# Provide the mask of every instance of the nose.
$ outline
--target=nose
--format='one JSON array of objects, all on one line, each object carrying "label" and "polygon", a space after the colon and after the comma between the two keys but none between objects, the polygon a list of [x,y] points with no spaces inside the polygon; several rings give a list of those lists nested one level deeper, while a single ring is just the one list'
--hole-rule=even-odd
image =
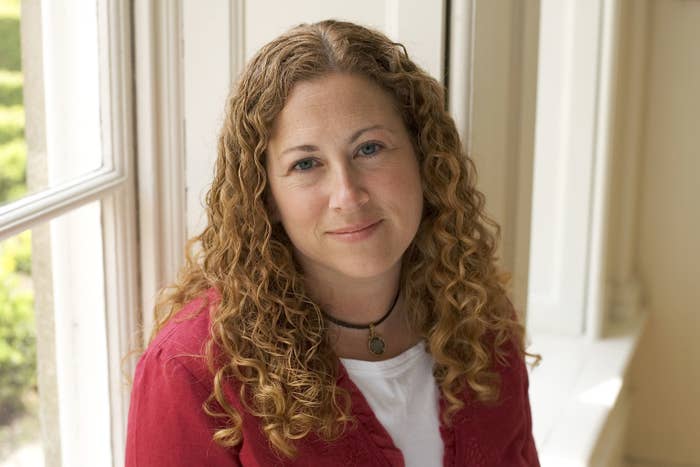
[{"label": "nose", "polygon": [[359,174],[351,167],[343,166],[337,168],[334,172],[334,177],[332,177],[329,200],[329,208],[338,211],[352,211],[361,207],[369,200],[369,194],[364,184],[361,174]]}]

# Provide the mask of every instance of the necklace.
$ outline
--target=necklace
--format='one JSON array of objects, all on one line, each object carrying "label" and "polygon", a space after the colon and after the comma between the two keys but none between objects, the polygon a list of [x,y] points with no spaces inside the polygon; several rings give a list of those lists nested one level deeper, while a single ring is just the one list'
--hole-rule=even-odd
[{"label": "necklace", "polygon": [[376,355],[383,355],[386,345],[382,337],[376,334],[375,327],[382,323],[392,312],[398,300],[400,292],[400,288],[399,288],[393,301],[388,311],[378,321],[370,323],[366,325],[361,325],[344,322],[327,314],[325,311],[321,310],[325,318],[337,325],[348,328],[355,329],[369,329],[368,345],[369,351]]}]

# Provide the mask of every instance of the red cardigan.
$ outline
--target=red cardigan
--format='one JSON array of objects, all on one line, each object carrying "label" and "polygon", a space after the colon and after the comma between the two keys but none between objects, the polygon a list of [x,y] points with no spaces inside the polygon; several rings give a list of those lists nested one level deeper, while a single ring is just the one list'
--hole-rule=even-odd
[{"label": "red cardigan", "polygon": [[[256,419],[243,409],[236,390],[232,387],[225,388],[228,399],[243,417],[243,442],[233,449],[223,449],[210,439],[217,425],[215,420],[203,413],[202,404],[212,391],[212,377],[201,354],[209,333],[209,307],[191,319],[185,319],[202,305],[202,298],[189,304],[161,330],[141,358],[137,366],[132,390],[127,433],[126,467],[158,467],[293,466],[336,467],[340,466],[395,467],[404,466],[403,455],[373,413],[363,395],[349,377],[341,362],[338,385],[351,392],[352,412],[358,420],[358,428],[349,432],[340,439],[329,444],[312,434],[297,442],[298,456],[292,461],[277,457],[260,429]],[[441,424],[440,431],[444,444],[443,466],[495,467],[500,466],[540,466],[532,435],[527,373],[523,359],[513,350],[508,365],[495,367],[502,377],[501,403],[494,407],[486,407],[464,395],[465,407],[453,417],[453,424],[449,429]],[[445,400],[440,398],[440,412],[445,409]],[[215,292],[209,291],[210,298],[217,299]]]}]

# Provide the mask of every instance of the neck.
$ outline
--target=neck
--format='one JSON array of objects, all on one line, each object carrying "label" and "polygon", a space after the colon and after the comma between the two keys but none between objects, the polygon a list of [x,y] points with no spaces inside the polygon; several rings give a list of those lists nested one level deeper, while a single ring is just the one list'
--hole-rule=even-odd
[{"label": "neck", "polygon": [[[376,322],[384,316],[394,301],[399,286],[401,264],[399,263],[381,276],[360,279],[344,277],[325,271],[315,271],[311,268],[305,268],[305,284],[309,295],[330,316],[346,323],[365,325]],[[368,330],[353,329],[337,325],[327,320],[329,340],[338,357],[375,361],[387,359],[399,354],[417,343],[420,338],[411,331],[405,314],[406,306],[401,293],[396,302],[393,310],[385,320],[375,328],[386,342],[387,350],[381,355],[373,355],[368,349]]]},{"label": "neck", "polygon": [[[305,283],[307,291],[313,300],[329,315],[338,320],[348,323],[364,325],[376,322],[384,316],[394,300],[399,287],[400,263],[381,275],[369,278],[351,278],[326,271],[315,271],[310,268],[305,268]],[[400,303],[397,303],[392,316],[398,309]]]}]

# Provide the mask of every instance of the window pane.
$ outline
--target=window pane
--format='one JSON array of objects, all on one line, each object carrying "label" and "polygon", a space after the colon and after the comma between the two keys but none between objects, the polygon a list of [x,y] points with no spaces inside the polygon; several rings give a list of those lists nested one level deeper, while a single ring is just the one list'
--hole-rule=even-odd
[{"label": "window pane", "polygon": [[34,283],[32,279],[31,248],[31,232],[26,231],[21,234],[0,243],[0,333],[2,337],[0,341],[0,463],[13,465],[43,465],[43,453],[40,442],[39,403],[37,373],[36,344],[36,323],[34,311]]},{"label": "window pane", "polygon": [[100,204],[95,202],[0,243],[0,333],[4,333],[0,345],[0,397],[4,397],[0,417],[0,465],[27,466],[44,465],[43,459],[51,459],[51,465],[111,465],[110,424],[105,318],[102,238]]},{"label": "window pane", "polygon": [[98,52],[97,3],[88,1],[41,2],[36,1],[0,0],[0,205],[18,198],[67,181],[100,168],[103,164],[99,91],[100,87]]}]

